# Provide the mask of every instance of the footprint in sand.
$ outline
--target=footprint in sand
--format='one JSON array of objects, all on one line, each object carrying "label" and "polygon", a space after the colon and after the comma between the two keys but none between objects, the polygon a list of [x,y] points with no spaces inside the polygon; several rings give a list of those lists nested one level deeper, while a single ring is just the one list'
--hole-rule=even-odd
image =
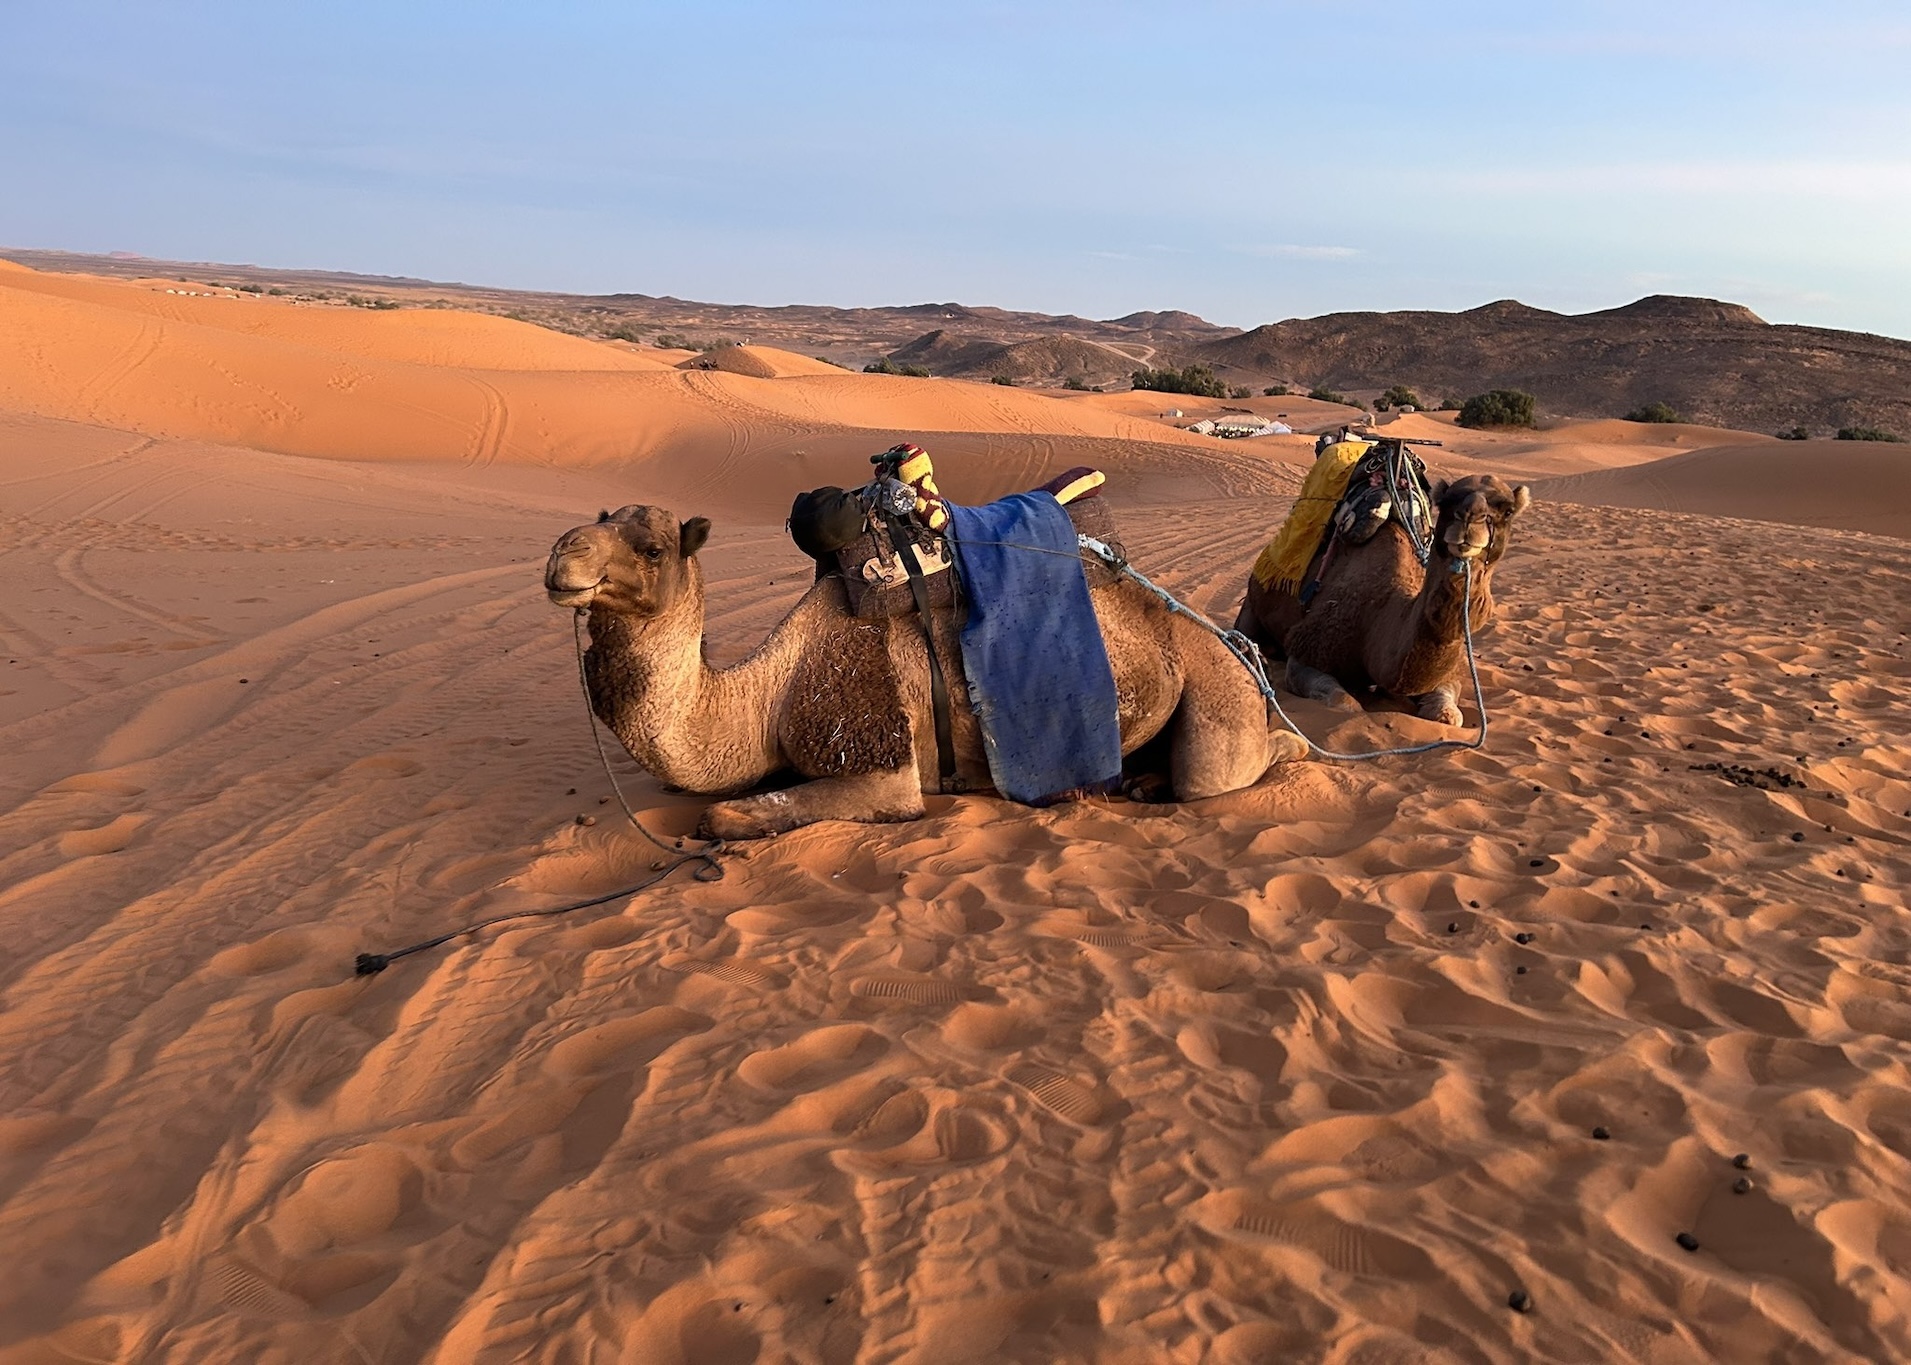
[{"label": "footprint in sand", "polygon": [[1024,1090],[1045,1107],[1069,1121],[1084,1125],[1093,1125],[1103,1117],[1105,1106],[1094,1088],[1058,1070],[1036,1063],[1020,1063],[1008,1069],[1006,1078]]},{"label": "footprint in sand", "polygon": [[882,1002],[898,1002],[923,1005],[942,1005],[959,1003],[969,997],[970,989],[961,983],[938,977],[900,972],[883,972],[857,977],[850,984],[851,996]]},{"label": "footprint in sand", "polygon": [[841,1024],[816,1029],[787,1044],[751,1054],[738,1065],[738,1077],[759,1090],[776,1091],[815,1088],[865,1066],[888,1049],[888,1041],[874,1030],[858,1024]]},{"label": "footprint in sand", "polygon": [[788,984],[787,979],[769,967],[744,959],[698,959],[684,953],[664,959],[659,965],[665,970],[682,974],[709,976],[731,984],[765,990],[781,990]]}]

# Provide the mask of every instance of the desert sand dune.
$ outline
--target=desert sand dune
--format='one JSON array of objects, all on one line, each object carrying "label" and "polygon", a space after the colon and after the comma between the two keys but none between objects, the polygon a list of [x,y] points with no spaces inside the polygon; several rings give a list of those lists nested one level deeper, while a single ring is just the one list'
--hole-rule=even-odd
[{"label": "desert sand dune", "polygon": [[[628,902],[502,927],[354,978],[354,953],[394,948],[489,914],[557,905],[646,878],[658,852],[620,827],[587,732],[568,619],[539,590],[551,539],[605,505],[663,497],[718,521],[706,554],[711,652],[731,659],[762,638],[811,578],[779,522],[797,488],[855,481],[889,432],[921,438],[960,497],[1019,488],[1091,454],[1108,469],[1135,560],[1195,605],[1225,618],[1299,471],[1258,452],[1012,389],[877,377],[491,370],[503,420],[468,371],[54,296],[25,322],[16,290],[0,313],[0,752],[0,1000],[0,1365],[78,1361],[1049,1362],[1893,1360],[1911,1354],[1911,950],[1910,544],[1853,530],[1880,495],[1854,480],[1837,531],[1542,497],[1500,571],[1501,619],[1480,644],[1492,735],[1484,751],[1359,766],[1300,763],[1248,792],[1180,808],[1097,800],[1035,812],[983,796],[935,799],[928,819],[889,827],[817,826],[727,855],[722,881],[673,880]],[[1424,721],[1290,703],[1297,721],[1342,748],[1429,738]],[[688,833],[702,805],[618,763],[622,787],[658,832]]]},{"label": "desert sand dune", "polygon": [[753,345],[727,346],[678,362],[680,368],[699,367],[764,379],[822,375],[835,376],[846,373],[843,367],[828,362],[767,346]]},{"label": "desert sand dune", "polygon": [[1578,474],[1542,482],[1539,495],[1563,501],[1604,506],[1642,508],[1854,530],[1911,539],[1911,457],[1900,444],[1855,441],[1765,442],[1722,444],[1623,469]]}]

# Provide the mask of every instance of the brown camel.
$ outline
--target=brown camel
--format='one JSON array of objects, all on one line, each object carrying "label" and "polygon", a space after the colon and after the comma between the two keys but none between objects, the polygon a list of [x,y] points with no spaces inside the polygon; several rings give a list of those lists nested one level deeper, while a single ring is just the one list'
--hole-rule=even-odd
[{"label": "brown camel", "polygon": [[[1364,545],[1336,547],[1316,595],[1304,610],[1297,596],[1251,580],[1236,626],[1275,658],[1286,657],[1286,686],[1296,694],[1342,707],[1358,708],[1357,695],[1372,687],[1393,698],[1411,703],[1420,717],[1453,726],[1463,723],[1457,702],[1464,655],[1462,612],[1466,566],[1471,570],[1471,623],[1476,634],[1492,620],[1492,571],[1507,549],[1510,522],[1532,502],[1526,485],[1510,487],[1493,475],[1472,475],[1449,484],[1436,480],[1431,490],[1437,514],[1429,563],[1422,569],[1402,528],[1391,520]],[[1303,582],[1322,571],[1318,553]]]},{"label": "brown camel", "polygon": [[[924,814],[923,794],[939,790],[926,645],[919,617],[860,619],[850,615],[842,581],[821,577],[761,646],[735,666],[715,670],[704,660],[704,579],[696,555],[711,529],[704,517],[681,522],[664,509],[634,504],[560,536],[548,561],[544,582],[553,603],[587,612],[590,641],[584,668],[592,708],[641,765],[663,782],[700,794],[737,794],[789,769],[808,782],[716,803],[704,813],[704,832],[725,839],[763,836],[823,820],[898,821]],[[1175,616],[1135,585],[1118,579],[1090,592],[1116,681],[1123,754],[1163,737],[1171,794],[1183,801],[1251,786],[1274,762],[1301,757],[1305,746],[1268,726],[1265,704],[1249,675],[1215,638]],[[950,683],[958,779],[966,790],[989,786],[987,762],[960,668],[959,626],[952,611],[936,610],[932,622]]]}]

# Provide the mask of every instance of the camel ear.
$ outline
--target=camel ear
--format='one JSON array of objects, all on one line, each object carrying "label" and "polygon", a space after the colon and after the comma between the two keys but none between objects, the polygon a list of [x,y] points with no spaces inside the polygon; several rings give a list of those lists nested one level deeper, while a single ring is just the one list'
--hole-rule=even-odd
[{"label": "camel ear", "polygon": [[1532,495],[1529,485],[1517,485],[1513,491],[1514,499],[1513,514],[1516,515],[1528,509],[1532,502]]},{"label": "camel ear", "polygon": [[681,524],[680,531],[680,553],[683,558],[687,559],[694,555],[706,542],[711,528],[710,520],[703,517],[695,517]]},{"label": "camel ear", "polygon": [[597,521],[599,524],[607,522],[611,519],[611,513],[606,509],[600,511]]}]

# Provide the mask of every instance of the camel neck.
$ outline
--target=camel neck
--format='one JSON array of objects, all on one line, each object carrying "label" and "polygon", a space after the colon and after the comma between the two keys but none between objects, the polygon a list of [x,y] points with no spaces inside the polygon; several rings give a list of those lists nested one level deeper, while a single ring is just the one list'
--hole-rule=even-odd
[{"label": "camel neck", "polygon": [[1470,594],[1467,587],[1468,577],[1458,562],[1436,547],[1428,562],[1420,592],[1413,601],[1413,629],[1399,666],[1396,692],[1411,696],[1430,689],[1450,676],[1463,651],[1469,596],[1471,625],[1476,632],[1491,618],[1491,566],[1476,561],[1472,569]]},{"label": "camel neck", "polygon": [[776,770],[782,762],[776,735],[780,697],[796,662],[789,619],[752,655],[727,669],[713,669],[705,659],[703,593],[699,575],[679,602],[657,617],[640,618],[593,607],[585,669],[593,709],[641,765],[663,782],[695,792],[728,792],[747,788]]}]

